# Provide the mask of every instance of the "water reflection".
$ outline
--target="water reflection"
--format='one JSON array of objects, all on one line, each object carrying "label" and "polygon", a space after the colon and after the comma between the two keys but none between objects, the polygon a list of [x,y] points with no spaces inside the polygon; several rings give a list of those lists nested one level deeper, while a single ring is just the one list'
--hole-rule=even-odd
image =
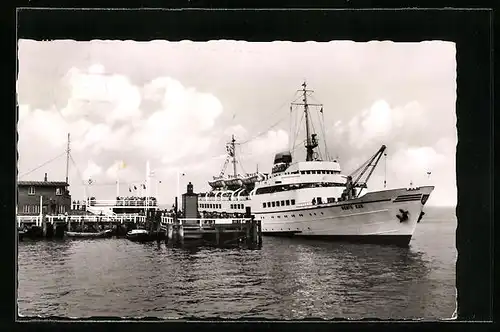
[{"label": "water reflection", "polygon": [[[298,239],[264,238],[262,250],[219,249],[194,247],[173,248],[157,243],[140,244],[118,239],[25,242],[19,245],[19,306],[24,314],[57,315],[79,317],[97,315],[105,315],[122,317],[155,316],[170,318],[193,317],[223,317],[227,318],[254,317],[286,319],[347,317],[352,318],[374,317],[399,318],[450,316],[454,308],[454,262],[442,263],[453,258],[453,247],[448,247],[447,242],[441,241],[436,252],[429,244],[437,241],[427,238],[413,242],[410,248],[311,241],[302,241]],[[437,232],[437,226],[423,225]]]}]

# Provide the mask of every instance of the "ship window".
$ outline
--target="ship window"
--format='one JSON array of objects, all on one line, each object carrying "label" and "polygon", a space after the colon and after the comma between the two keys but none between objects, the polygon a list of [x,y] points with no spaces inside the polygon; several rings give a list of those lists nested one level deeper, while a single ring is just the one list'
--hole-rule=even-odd
[{"label": "ship window", "polygon": [[272,216],[270,217],[274,219],[274,216]]},{"label": "ship window", "polygon": [[325,213],[321,212],[322,215],[325,215],[323,214]]},{"label": "ship window", "polygon": [[300,174],[305,174],[305,171],[300,171]]},{"label": "ship window", "polygon": [[234,204],[231,204],[230,207],[232,209],[234,209]]},{"label": "ship window", "polygon": [[280,218],[280,215],[278,215],[277,218]]},{"label": "ship window", "polygon": [[61,188],[56,188],[56,190],[55,194],[58,195],[62,195],[62,191]]},{"label": "ship window", "polygon": [[327,200],[328,203],[334,203],[335,202],[335,198],[331,197],[328,197]]},{"label": "ship window", "polygon": [[288,218],[288,215],[284,215],[285,218]]},{"label": "ship window", "polygon": [[272,202],[272,207],[275,207],[275,202]]},{"label": "ship window", "polygon": [[292,214],[291,217],[295,217],[296,216]]},{"label": "ship window", "polygon": [[30,188],[29,186],[28,194],[31,195],[35,195],[35,187],[31,186]]},{"label": "ship window", "polygon": [[317,204],[322,204],[322,198],[321,197],[317,197]]},{"label": "ship window", "polygon": [[310,171],[306,171],[306,174],[311,174],[311,172]]},{"label": "ship window", "polygon": [[286,206],[289,206],[290,204],[290,200],[286,200]]},{"label": "ship window", "polygon": [[291,199],[291,205],[295,205],[295,199]]},{"label": "ship window", "polygon": [[300,217],[303,217],[303,214],[299,214]]},{"label": "ship window", "polygon": [[266,208],[267,203],[263,203],[263,208]]},{"label": "ship window", "polygon": [[283,199],[281,202],[281,206],[285,206],[285,202]]}]

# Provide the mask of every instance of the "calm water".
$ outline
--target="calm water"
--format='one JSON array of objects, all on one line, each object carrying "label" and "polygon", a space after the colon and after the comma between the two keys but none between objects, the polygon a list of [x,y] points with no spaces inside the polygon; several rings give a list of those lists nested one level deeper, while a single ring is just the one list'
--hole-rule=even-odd
[{"label": "calm water", "polygon": [[175,249],[167,248],[164,243],[139,244],[120,239],[20,242],[18,252],[18,311],[21,316],[47,316],[51,315],[71,317],[107,316],[134,317],[150,316],[168,318],[199,317],[295,319],[311,317],[328,319],[338,317],[357,319],[367,317],[390,318],[422,318],[429,319],[450,318],[455,308],[455,238],[456,220],[454,209],[428,209],[423,221],[418,226],[409,249],[371,245],[329,243],[294,239],[264,238],[262,250]]}]

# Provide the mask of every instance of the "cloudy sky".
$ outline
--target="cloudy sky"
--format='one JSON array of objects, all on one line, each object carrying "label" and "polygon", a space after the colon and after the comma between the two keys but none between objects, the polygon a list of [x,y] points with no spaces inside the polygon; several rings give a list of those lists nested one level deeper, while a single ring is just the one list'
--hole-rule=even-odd
[{"label": "cloudy sky", "polygon": [[[147,159],[156,175],[151,191],[158,192],[161,203],[171,203],[176,192],[178,169],[187,175],[181,178],[181,189],[191,180],[197,192],[208,190],[207,180],[219,173],[224,162],[225,144],[234,133],[239,142],[240,172],[269,171],[275,152],[297,146],[295,158],[303,158],[302,130],[295,139],[295,129],[301,113],[289,107],[304,79],[315,92],[311,102],[324,104],[324,130],[316,123],[315,128],[330,155],[338,158],[345,173],[349,173],[375,153],[382,144],[387,144],[387,161],[382,160],[369,183],[370,190],[382,189],[386,169],[388,188],[432,183],[437,187],[428,203],[435,205],[456,205],[455,149],[457,141],[455,108],[456,92],[455,44],[448,42],[396,43],[388,42],[357,43],[348,41],[323,43],[310,42],[302,43],[283,42],[255,43],[228,41],[197,42],[71,41],[42,41],[20,40],[18,50],[19,66],[18,89],[19,115],[19,180],[38,180],[47,172],[50,180],[64,180],[66,163],[64,155],[67,133],[71,133],[72,162],[69,175],[72,195],[76,199],[82,199],[84,185],[90,177],[94,183],[88,187],[88,193],[101,199],[113,199],[116,194],[116,177],[120,178],[120,195],[129,195],[129,184],[137,184],[145,180]],[[37,167],[58,156],[61,156],[42,167]],[[117,167],[123,161],[126,168]]]}]

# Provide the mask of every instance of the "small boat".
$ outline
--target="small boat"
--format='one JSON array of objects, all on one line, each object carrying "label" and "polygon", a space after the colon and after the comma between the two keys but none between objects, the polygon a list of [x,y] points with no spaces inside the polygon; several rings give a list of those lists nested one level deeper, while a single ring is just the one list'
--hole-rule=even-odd
[{"label": "small boat", "polygon": [[66,236],[72,238],[110,238],[112,235],[112,230],[103,230],[105,231],[97,232],[69,232],[71,231],[66,232]]},{"label": "small boat", "polygon": [[151,236],[150,237],[150,232],[144,229],[136,229],[130,231],[126,234],[126,238],[132,241],[140,242],[144,242],[150,240]]}]

